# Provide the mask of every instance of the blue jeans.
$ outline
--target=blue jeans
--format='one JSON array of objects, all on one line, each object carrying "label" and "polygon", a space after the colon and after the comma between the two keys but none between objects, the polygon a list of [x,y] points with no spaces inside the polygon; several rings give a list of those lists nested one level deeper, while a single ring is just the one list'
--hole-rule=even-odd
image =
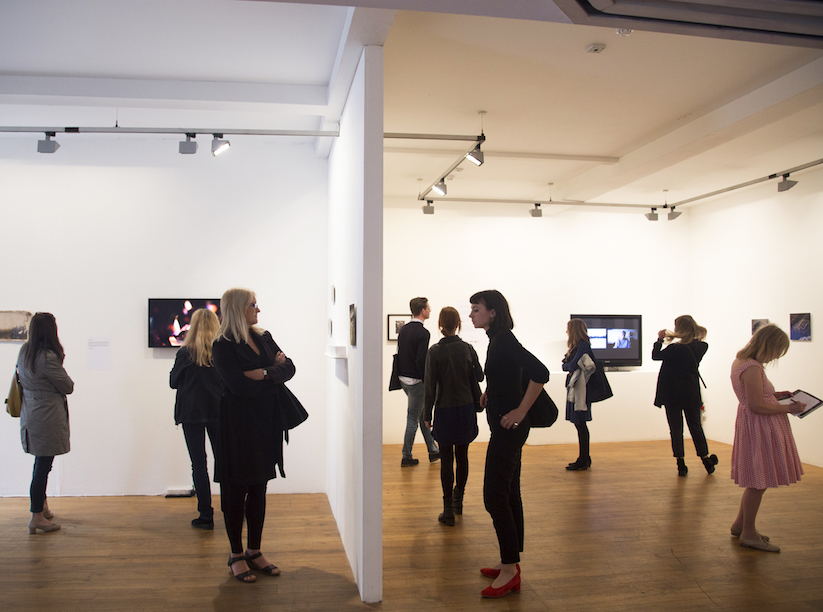
[{"label": "blue jeans", "polygon": [[421,420],[422,419],[424,404],[424,385],[422,382],[412,385],[407,385],[401,381],[401,386],[408,397],[408,405],[407,422],[402,453],[403,458],[412,458],[412,449],[418,426],[423,435],[429,453],[435,453],[439,451],[430,431]]},{"label": "blue jeans", "polygon": [[211,493],[210,482],[207,465],[207,458],[205,446],[205,438],[207,433],[214,452],[215,424],[211,423],[183,423],[182,425],[185,439],[192,464],[192,475],[198,501],[198,511],[202,520],[213,520],[213,509],[211,503]]}]

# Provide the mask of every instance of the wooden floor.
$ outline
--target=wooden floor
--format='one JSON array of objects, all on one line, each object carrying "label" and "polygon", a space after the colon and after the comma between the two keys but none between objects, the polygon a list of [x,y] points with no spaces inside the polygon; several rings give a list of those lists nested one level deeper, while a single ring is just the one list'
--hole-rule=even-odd
[{"label": "wooden floor", "polygon": [[438,463],[400,469],[400,446],[384,446],[384,601],[379,604],[361,604],[325,495],[269,495],[264,547],[284,574],[276,579],[260,575],[255,585],[238,584],[226,568],[227,540],[223,529],[207,532],[188,527],[195,514],[195,500],[152,497],[56,498],[50,503],[64,529],[50,534],[27,535],[28,499],[0,498],[0,611],[197,610],[267,610],[425,612],[474,610],[653,611],[721,610],[726,611],[823,611],[823,469],[807,466],[801,483],[765,493],[758,527],[784,550],[777,555],[743,549],[727,533],[742,492],[728,477],[731,447],[711,442],[721,461],[717,473],[708,477],[696,458],[687,458],[692,472],[680,479],[665,441],[592,445],[593,468],[588,472],[567,473],[562,467],[576,456],[576,446],[524,447],[523,487],[526,518],[526,551],[522,554],[523,591],[498,600],[482,600],[478,592],[490,583],[477,569],[499,561],[494,529],[481,501],[484,443],[470,446],[471,470],[463,514],[453,528],[436,522],[442,506]]}]

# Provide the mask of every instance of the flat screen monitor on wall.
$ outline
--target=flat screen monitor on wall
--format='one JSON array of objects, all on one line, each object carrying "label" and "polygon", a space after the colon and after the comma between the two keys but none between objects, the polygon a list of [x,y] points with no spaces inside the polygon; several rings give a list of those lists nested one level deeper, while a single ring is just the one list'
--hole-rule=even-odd
[{"label": "flat screen monitor on wall", "polygon": [[626,366],[642,366],[642,315],[588,315],[572,314],[571,318],[581,319],[586,323],[593,353],[596,359],[606,365],[615,367]]},{"label": "flat screen monitor on wall", "polygon": [[198,309],[205,308],[220,316],[220,299],[187,299],[183,298],[155,299],[149,298],[148,303],[148,347],[171,347],[182,346],[186,333],[190,326],[192,314]]}]

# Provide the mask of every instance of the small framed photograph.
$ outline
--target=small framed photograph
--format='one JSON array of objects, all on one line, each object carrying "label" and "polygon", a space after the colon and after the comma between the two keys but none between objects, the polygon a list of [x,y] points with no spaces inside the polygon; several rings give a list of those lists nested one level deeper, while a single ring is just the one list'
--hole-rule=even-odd
[{"label": "small framed photograph", "polygon": [[811,317],[810,313],[796,313],[794,314],[790,314],[790,339],[796,341],[811,341]]},{"label": "small framed photograph", "polygon": [[0,341],[4,341],[25,342],[28,338],[28,329],[30,321],[33,316],[31,312],[25,311],[0,311]]},{"label": "small framed photograph", "polygon": [[752,335],[761,327],[770,323],[769,319],[761,318],[763,319],[752,319],[751,321]]},{"label": "small framed photograph", "polygon": [[404,315],[396,314],[389,314],[387,317],[387,337],[388,341],[397,341],[399,334],[401,328],[413,318],[411,314]]}]

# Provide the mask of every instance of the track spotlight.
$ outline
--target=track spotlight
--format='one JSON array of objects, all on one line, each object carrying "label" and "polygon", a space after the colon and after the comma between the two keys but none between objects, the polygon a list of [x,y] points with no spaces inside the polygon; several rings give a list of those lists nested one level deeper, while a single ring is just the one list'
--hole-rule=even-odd
[{"label": "track spotlight", "polygon": [[435,184],[431,189],[441,196],[445,196],[447,192],[447,189],[444,178],[441,178],[440,181]]},{"label": "track spotlight", "polygon": [[671,221],[679,217],[682,213],[683,212],[676,212],[674,206],[673,207],[672,205],[671,210],[668,214],[668,220]]},{"label": "track spotlight", "polygon": [[214,133],[213,136],[212,146],[211,147],[213,156],[216,156],[226,151],[231,146],[229,140],[222,140],[223,134]]},{"label": "track spotlight", "polygon": [[179,143],[179,154],[195,154],[198,148],[198,144],[191,139],[196,138],[196,134],[192,133],[186,133],[186,140]]},{"label": "track spotlight", "polygon": [[56,141],[50,139],[55,136],[55,132],[45,132],[45,140],[39,140],[38,142],[37,149],[38,153],[54,153],[61,145]]},{"label": "track spotlight", "polygon": [[541,206],[539,203],[535,203],[534,208],[529,210],[529,214],[533,217],[537,218],[538,217],[542,217],[542,211]]},{"label": "track spotlight", "polygon": [[484,162],[484,155],[480,148],[480,144],[478,144],[473,150],[466,154],[466,158],[477,166],[481,166]]},{"label": "track spotlight", "polygon": [[646,213],[644,216],[650,221],[657,221],[658,219],[657,209],[656,207],[652,207],[650,213]]},{"label": "track spotlight", "polygon": [[783,180],[778,183],[778,192],[783,192],[787,191],[796,185],[798,181],[789,180],[789,173],[783,175]]},{"label": "track spotlight", "polygon": [[431,200],[426,200],[426,204],[422,208],[423,213],[429,215],[434,214],[434,210],[433,201]]}]

